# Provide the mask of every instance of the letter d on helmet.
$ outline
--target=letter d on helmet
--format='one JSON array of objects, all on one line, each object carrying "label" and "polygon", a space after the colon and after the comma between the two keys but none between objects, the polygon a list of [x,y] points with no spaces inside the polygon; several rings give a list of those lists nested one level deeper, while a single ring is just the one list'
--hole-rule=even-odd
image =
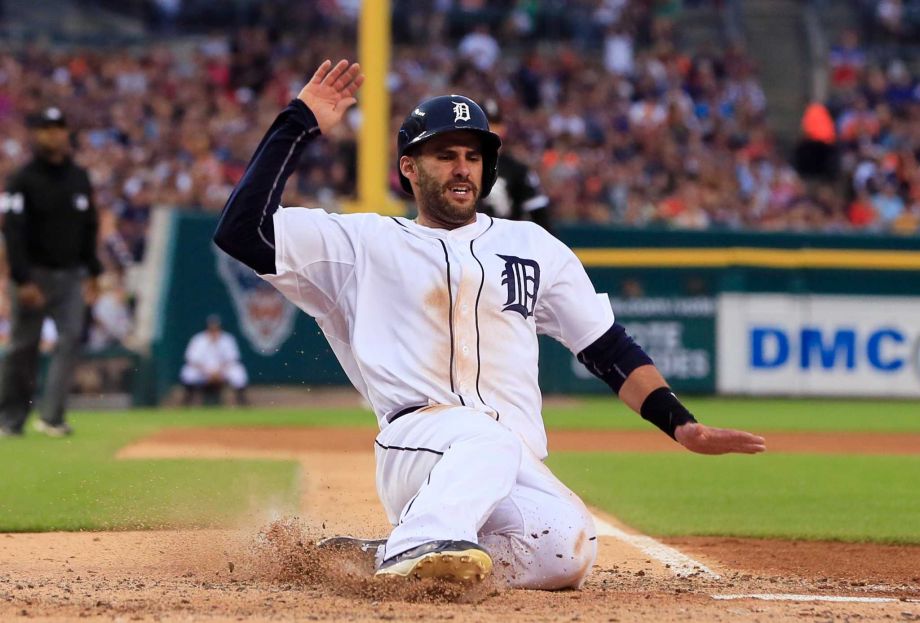
[{"label": "letter d on helmet", "polygon": [[[488,196],[497,176],[498,153],[502,142],[496,134],[490,131],[487,118],[481,107],[471,99],[458,95],[448,95],[431,98],[418,104],[406,118],[400,128],[398,136],[398,160],[414,147],[440,134],[460,130],[469,130],[479,135],[482,140],[483,175],[480,197]],[[402,188],[407,193],[412,194],[410,182],[400,171],[399,175]]]}]

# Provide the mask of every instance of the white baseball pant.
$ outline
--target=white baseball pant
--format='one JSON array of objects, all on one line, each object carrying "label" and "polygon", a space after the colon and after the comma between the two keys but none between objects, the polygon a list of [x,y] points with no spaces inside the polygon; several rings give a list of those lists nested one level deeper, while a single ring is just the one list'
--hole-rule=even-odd
[{"label": "white baseball pant", "polygon": [[[248,380],[248,376],[245,369],[241,363],[236,362],[226,366],[220,371],[222,380],[230,385],[233,389],[240,389],[246,387]],[[208,380],[208,376],[198,368],[185,363],[180,373],[180,380],[185,385],[199,386],[205,384]]]},{"label": "white baseball pant", "polygon": [[487,414],[466,407],[434,406],[398,418],[379,434],[375,445],[377,466],[376,479],[378,493],[393,528],[382,555],[386,559],[432,540],[465,540],[480,543],[493,557],[495,574],[514,588],[555,589],[581,586],[596,559],[597,543],[594,523],[583,502],[562,484],[517,436]]}]

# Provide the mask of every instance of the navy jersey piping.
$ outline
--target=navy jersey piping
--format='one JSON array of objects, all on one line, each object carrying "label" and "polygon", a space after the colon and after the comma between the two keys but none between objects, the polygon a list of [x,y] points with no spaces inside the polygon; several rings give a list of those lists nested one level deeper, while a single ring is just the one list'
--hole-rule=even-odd
[{"label": "navy jersey piping", "polygon": [[454,359],[455,355],[454,348],[453,305],[450,262],[446,246],[443,240],[438,240],[442,247],[445,257],[449,303],[449,328],[450,350],[449,375],[451,392],[455,394],[459,397],[462,406],[466,406],[462,395],[455,391],[454,378]]},{"label": "navy jersey piping", "polygon": [[[408,515],[411,510],[412,506],[422,491],[421,488],[412,498],[403,512],[399,520],[399,525],[402,525],[406,515]],[[431,473],[430,471],[426,480],[426,485],[430,485],[431,481]]]},{"label": "navy jersey piping", "polygon": [[409,447],[391,446],[387,446],[380,443],[379,441],[375,440],[375,445],[376,445],[385,450],[413,451],[414,452],[427,452],[435,454],[439,456],[443,456],[444,452],[422,447],[416,448]]}]

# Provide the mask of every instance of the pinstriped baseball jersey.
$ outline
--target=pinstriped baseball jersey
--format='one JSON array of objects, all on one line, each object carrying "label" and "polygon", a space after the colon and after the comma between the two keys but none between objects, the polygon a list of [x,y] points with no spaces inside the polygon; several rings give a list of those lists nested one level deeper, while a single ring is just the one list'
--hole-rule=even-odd
[{"label": "pinstriped baseball jersey", "polygon": [[368,214],[337,215],[315,209],[281,208],[274,215],[276,274],[262,275],[304,311],[316,318],[350,380],[372,405],[381,428],[406,407],[435,404],[467,406],[486,413],[519,435],[539,458],[547,456],[538,380],[538,333],[552,336],[576,354],[597,339],[614,323],[607,295],[598,295],[574,253],[536,224],[497,219],[479,213],[475,222],[451,231],[423,227],[408,219]]}]

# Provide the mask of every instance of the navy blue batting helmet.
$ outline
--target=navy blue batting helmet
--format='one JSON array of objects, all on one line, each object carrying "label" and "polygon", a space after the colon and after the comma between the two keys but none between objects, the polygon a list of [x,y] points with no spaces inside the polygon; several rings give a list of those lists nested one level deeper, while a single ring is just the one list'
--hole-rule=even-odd
[{"label": "navy blue batting helmet", "polygon": [[[482,142],[483,171],[480,197],[488,196],[497,177],[498,154],[501,143],[499,136],[490,131],[487,118],[481,107],[471,99],[460,95],[446,95],[432,98],[419,103],[403,122],[398,135],[398,155],[399,159],[414,147],[440,134],[460,130],[468,130],[480,135]],[[411,183],[400,171],[399,175],[402,188],[408,193],[412,194]]]}]

